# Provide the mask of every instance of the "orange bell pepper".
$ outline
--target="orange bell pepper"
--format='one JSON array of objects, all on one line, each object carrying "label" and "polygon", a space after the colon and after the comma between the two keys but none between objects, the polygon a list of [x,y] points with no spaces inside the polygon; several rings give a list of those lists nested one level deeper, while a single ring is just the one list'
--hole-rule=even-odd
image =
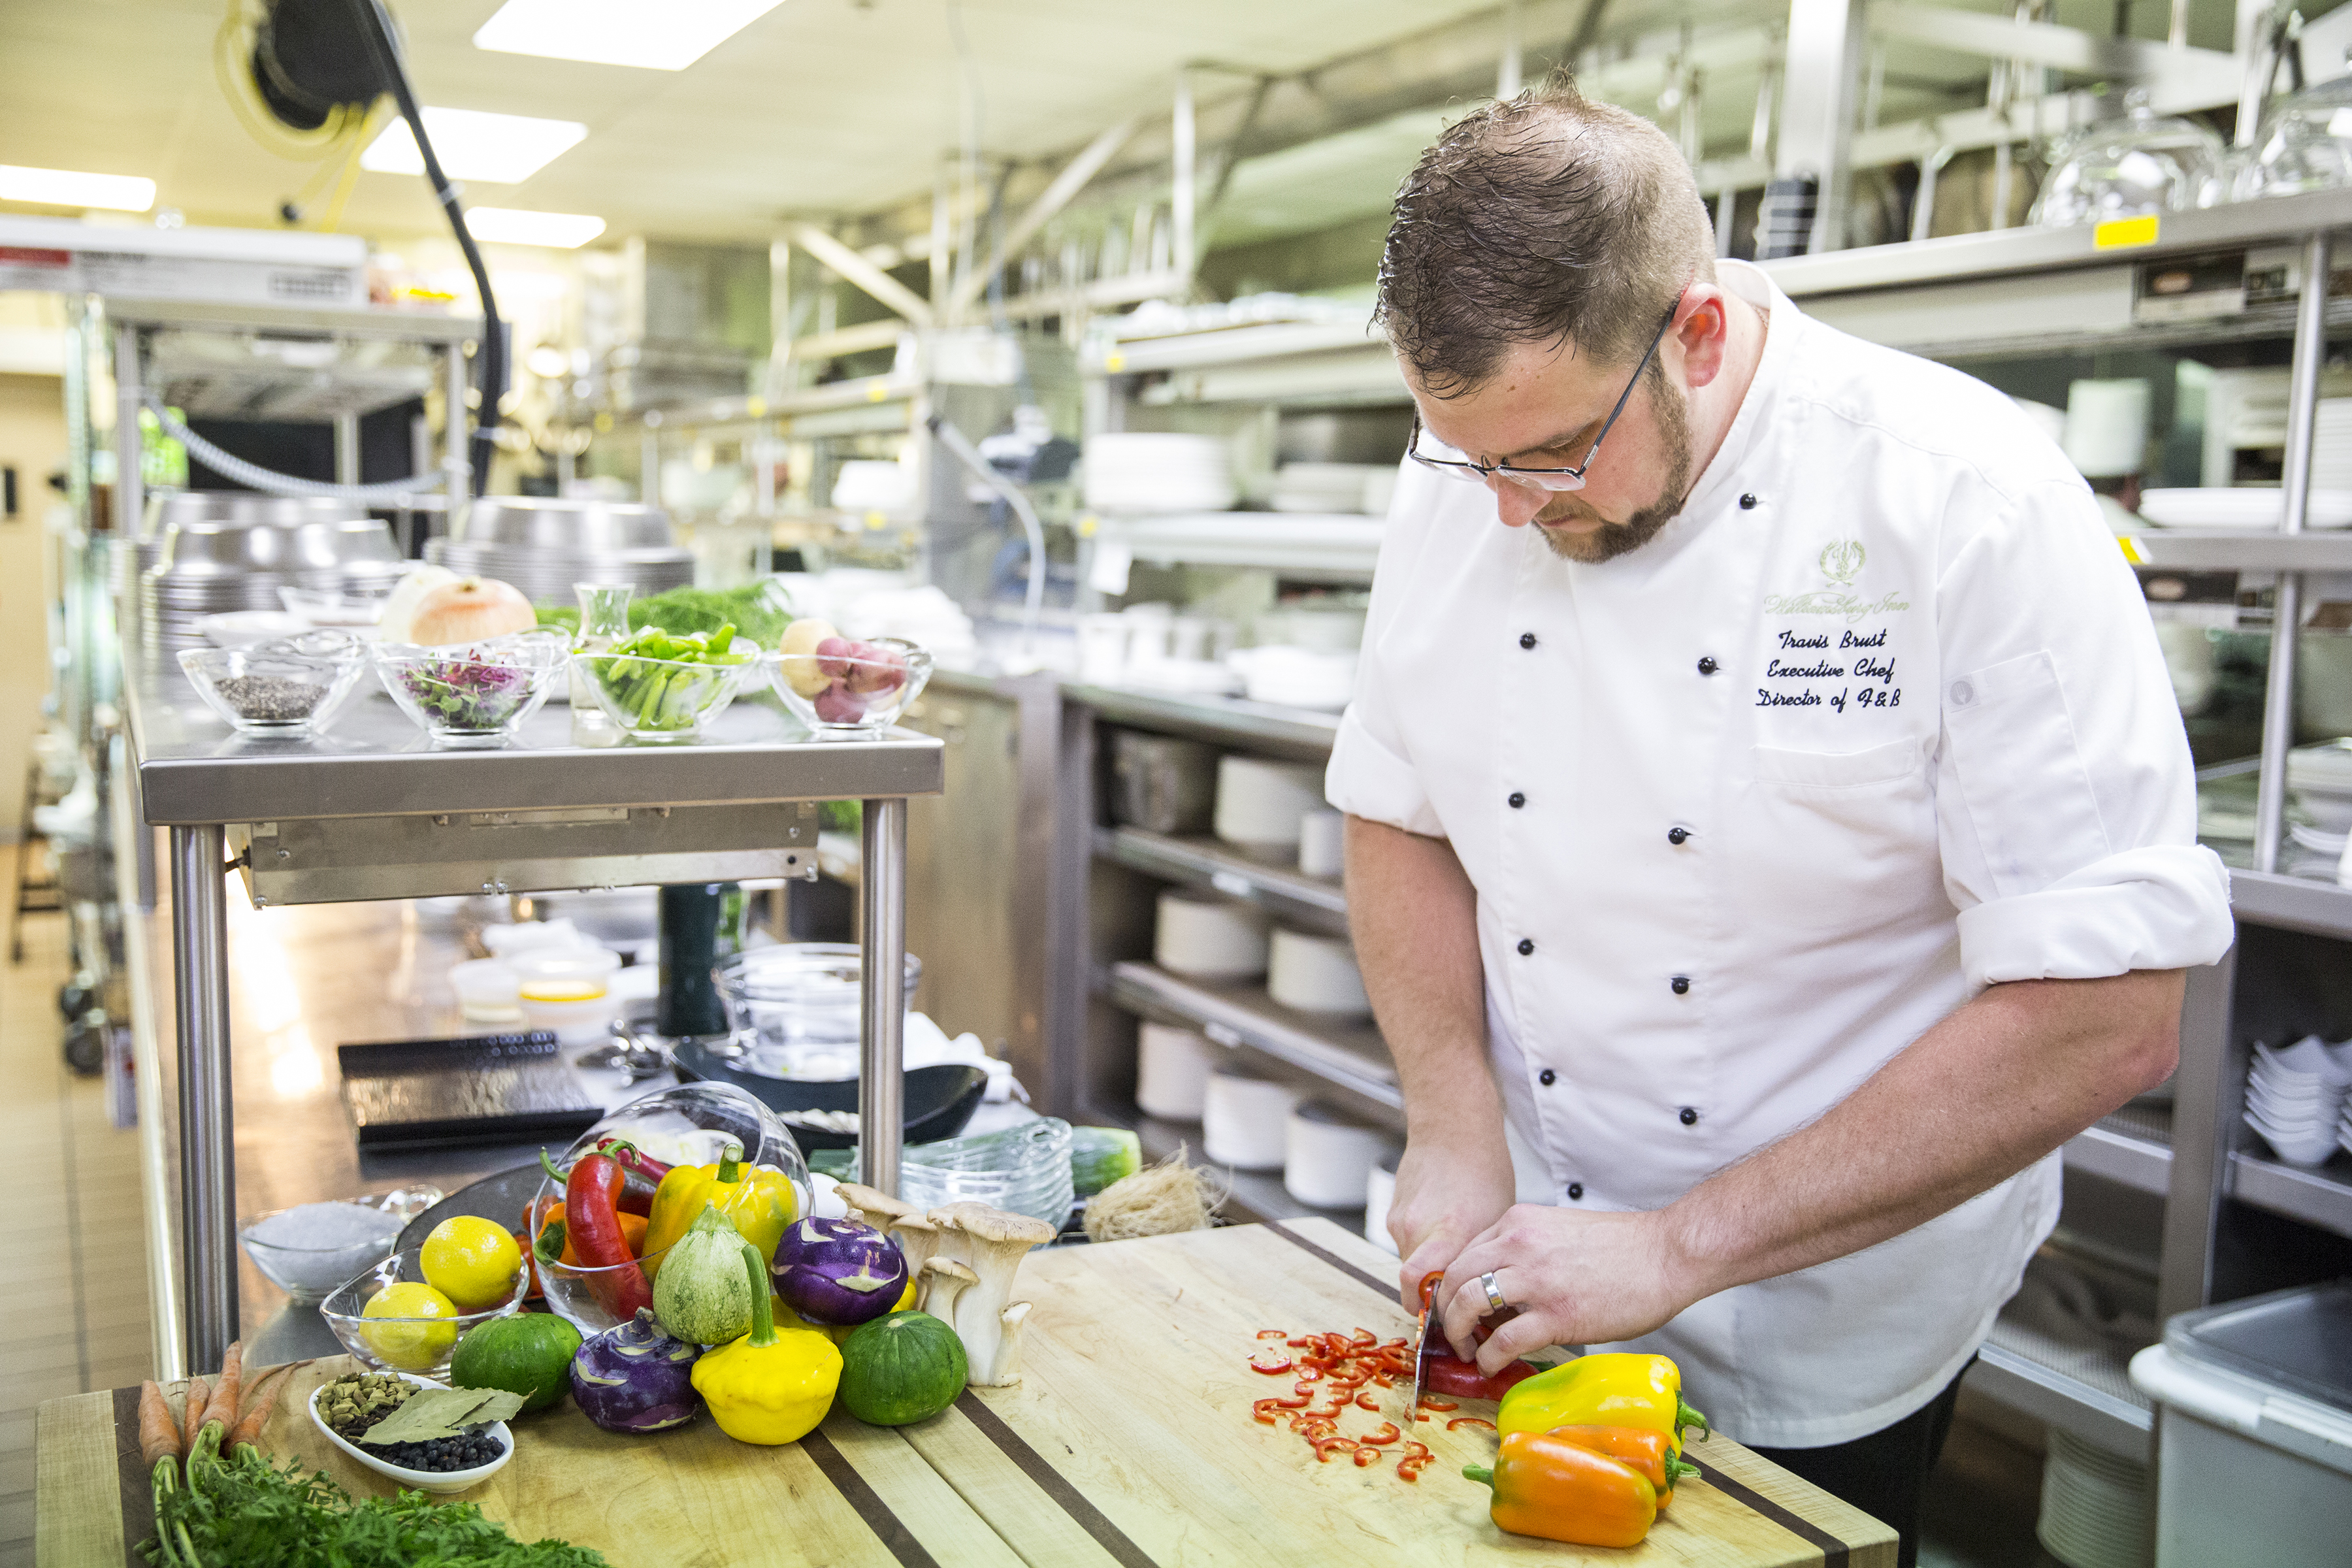
[{"label": "orange bell pepper", "polygon": [[1643,1475],[1655,1489],[1657,1508],[1663,1512],[1670,1501],[1675,1486],[1683,1476],[1699,1474],[1699,1467],[1680,1460],[1669,1434],[1636,1427],[1583,1425],[1554,1426],[1547,1435],[1619,1460]]},{"label": "orange bell pepper", "polygon": [[1627,1547],[1641,1543],[1656,1517],[1656,1490],[1643,1475],[1622,1461],[1549,1434],[1520,1432],[1504,1437],[1494,1467],[1465,1466],[1464,1476],[1494,1488],[1489,1518],[1504,1531],[1583,1545]]}]

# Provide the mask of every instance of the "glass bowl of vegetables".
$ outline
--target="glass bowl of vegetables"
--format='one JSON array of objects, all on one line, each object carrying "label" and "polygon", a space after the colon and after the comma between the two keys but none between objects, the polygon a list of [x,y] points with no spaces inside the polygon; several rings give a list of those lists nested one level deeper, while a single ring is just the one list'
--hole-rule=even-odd
[{"label": "glass bowl of vegetables", "polygon": [[746,678],[759,668],[760,645],[736,635],[731,626],[681,637],[650,626],[634,633],[606,651],[572,654],[579,680],[614,724],[635,739],[656,743],[691,742],[730,705]]},{"label": "glass bowl of vegetables", "polygon": [[652,1271],[669,1250],[666,1246],[658,1252],[598,1267],[576,1262],[568,1263],[535,1247],[534,1259],[547,1308],[576,1327],[585,1340],[634,1319],[636,1307],[650,1304]]},{"label": "glass bowl of vegetables", "polygon": [[856,640],[837,636],[824,638],[812,652],[785,652],[774,656],[769,667],[772,686],[789,710],[819,739],[869,737],[889,728],[921,691],[934,666],[931,653],[909,640],[893,637]]},{"label": "glass bowl of vegetables", "polygon": [[472,748],[503,745],[539,708],[553,689],[569,657],[568,639],[561,631],[531,630],[467,645],[434,647],[404,644],[378,644],[371,655],[383,686],[397,705],[429,734],[436,747]]},{"label": "glass bowl of vegetables", "polygon": [[426,1283],[419,1247],[394,1253],[336,1289],[320,1304],[319,1312],[349,1352],[370,1369],[437,1376],[446,1371],[460,1340],[482,1323],[520,1311],[530,1285],[530,1268],[518,1268],[506,1295],[488,1307],[464,1311]]},{"label": "glass bowl of vegetables", "polygon": [[240,648],[189,648],[179,652],[179,662],[195,692],[211,710],[240,733],[257,736],[306,736],[331,717],[366,668],[360,644],[341,633],[267,642]]}]

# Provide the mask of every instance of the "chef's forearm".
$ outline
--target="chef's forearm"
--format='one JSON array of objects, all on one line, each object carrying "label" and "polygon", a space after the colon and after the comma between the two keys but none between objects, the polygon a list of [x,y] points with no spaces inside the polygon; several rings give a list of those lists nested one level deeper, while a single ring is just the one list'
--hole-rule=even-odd
[{"label": "chef's forearm", "polygon": [[1350,932],[1368,994],[1398,1068],[1410,1137],[1446,1142],[1463,1137],[1501,1140],[1501,1109],[1486,1064],[1483,968],[1477,944],[1475,892],[1449,843],[1350,816],[1346,822],[1346,872]]},{"label": "chef's forearm", "polygon": [[1934,1217],[2024,1168],[2135,1095],[2160,1083],[2177,1062],[2182,971],[2140,971],[2105,979],[2023,982],[1994,985],[1913,1043],[1820,1120],[1702,1184],[1661,1215],[1689,1300],[1864,1249]]}]

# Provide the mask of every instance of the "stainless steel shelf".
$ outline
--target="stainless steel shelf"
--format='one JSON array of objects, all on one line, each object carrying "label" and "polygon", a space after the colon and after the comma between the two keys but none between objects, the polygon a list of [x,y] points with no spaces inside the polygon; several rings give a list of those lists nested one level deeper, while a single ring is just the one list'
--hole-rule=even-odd
[{"label": "stainless steel shelf", "polygon": [[1089,349],[1081,365],[1086,375],[1129,374],[1237,363],[1284,357],[1386,347],[1366,321],[1269,323],[1220,330],[1172,333],[1165,337],[1108,342]]},{"label": "stainless steel shelf", "polygon": [[2234,868],[2230,872],[2233,911],[2239,920],[2352,941],[2352,889],[2307,878]]},{"label": "stainless steel shelf", "polygon": [[1339,714],[1253,702],[1239,699],[1179,695],[1145,689],[1071,683],[1065,686],[1065,700],[1088,707],[1100,718],[1158,731],[1318,760],[1328,757],[1338,733]]},{"label": "stainless steel shelf", "polygon": [[1974,1391],[2112,1453],[2144,1464],[2152,1461],[2152,1411],[2128,1381],[2127,1358],[2118,1349],[2104,1346],[2091,1348],[2061,1340],[2005,1316],[1997,1321],[1966,1381]]},{"label": "stainless steel shelf", "polygon": [[1255,984],[1213,984],[1183,979],[1146,962],[1129,961],[1110,965],[1105,988],[1114,1004],[1133,1012],[1195,1027],[1213,1042],[1230,1048],[1252,1048],[1378,1104],[1394,1109],[1402,1106],[1393,1064],[1377,1030],[1369,1025],[1340,1022],[1285,1007]]},{"label": "stainless steel shelf", "polygon": [[1227,510],[1134,518],[1098,518],[1097,542],[1127,547],[1137,560],[1154,563],[1259,567],[1328,581],[1368,581],[1375,570],[1385,519],[1360,513],[1310,514]]},{"label": "stainless steel shelf", "polygon": [[1202,1148],[1202,1131],[1199,1123],[1171,1121],[1145,1116],[1133,1107],[1115,1108],[1089,1104],[1084,1114],[1095,1124],[1122,1126],[1137,1131],[1146,1163],[1160,1162],[1182,1151],[1190,1166],[1211,1173],[1227,1191],[1227,1200],[1218,1212],[1226,1220],[1252,1223],[1319,1216],[1327,1218],[1359,1235],[1364,1234],[1363,1209],[1327,1209],[1303,1204],[1290,1195],[1279,1173],[1243,1172],[1208,1161]]},{"label": "stainless steel shelf", "polygon": [[2329,531],[2294,534],[2238,531],[2169,530],[2152,527],[2126,540],[2126,554],[2140,565],[2199,571],[2352,571],[2352,531]]},{"label": "stainless steel shelf", "polygon": [[2095,1123],[2063,1146],[2063,1159],[2067,1168],[2084,1171],[2161,1197],[2168,1194],[2172,1162],[2168,1113],[2129,1107]]},{"label": "stainless steel shelf", "polygon": [[2241,1202],[2347,1237],[2352,1237],[2352,1157],[2339,1152],[2317,1170],[2291,1166],[2253,1152],[2241,1151],[2231,1155],[2229,1193]]},{"label": "stainless steel shelf", "polygon": [[1234,848],[1213,838],[1177,837],[1131,826],[1097,828],[1093,838],[1096,855],[1156,877],[1209,888],[1284,915],[1305,915],[1320,928],[1331,925],[1333,916],[1344,921],[1346,907],[1344,889],[1339,882],[1307,876],[1293,868],[1276,868],[1252,861]]}]

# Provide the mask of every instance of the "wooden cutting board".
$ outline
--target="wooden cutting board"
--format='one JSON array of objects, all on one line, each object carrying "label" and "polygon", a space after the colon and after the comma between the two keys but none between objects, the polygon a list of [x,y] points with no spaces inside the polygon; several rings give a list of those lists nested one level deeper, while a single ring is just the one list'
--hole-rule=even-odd
[{"label": "wooden cutting board", "polygon": [[[1493,1457],[1493,1434],[1432,1422],[1413,1428],[1436,1458],[1414,1484],[1401,1482],[1391,1462],[1360,1470],[1342,1454],[1321,1465],[1298,1436],[1253,1421],[1251,1403],[1291,1385],[1246,1370],[1260,1330],[1370,1329],[1385,1338],[1412,1331],[1393,1295],[1395,1260],[1328,1221],[1313,1220],[1030,1254],[1018,1293],[1034,1302],[1018,1387],[967,1391],[947,1413],[908,1428],[872,1429],[837,1409],[810,1439],[772,1449],[735,1444],[708,1421],[638,1439],[601,1432],[570,1404],[515,1422],[517,1456],[486,1484],[464,1495],[525,1541],[552,1536],[602,1551],[616,1568],[725,1568],[806,1563],[856,1568],[1188,1568],[1189,1564],[1331,1564],[1333,1568],[1497,1563],[1535,1554],[1555,1563],[1713,1568],[1893,1568],[1895,1532],[1723,1437],[1694,1448],[1705,1479],[1686,1481],[1644,1545],[1629,1551],[1582,1549],[1500,1534],[1486,1519],[1488,1492],[1458,1472]],[[48,1402],[39,1412],[37,1529],[43,1568],[119,1568],[152,1531],[148,1479],[138,1461],[135,1388]],[[322,1468],[355,1496],[389,1495],[391,1484],[344,1457],[309,1420],[308,1393],[354,1364],[339,1357],[294,1373],[264,1439],[268,1451]],[[1357,1436],[1381,1419],[1366,1412],[1341,1430]],[[1459,1414],[1492,1417],[1492,1405],[1466,1402]]]},{"label": "wooden cutting board", "polygon": [[[1643,1546],[1627,1550],[1580,1548],[1502,1534],[1488,1521],[1489,1489],[1461,1476],[1464,1464],[1492,1462],[1494,1434],[1433,1420],[1413,1429],[1437,1458],[1412,1484],[1401,1481],[1392,1462],[1360,1470],[1342,1452],[1322,1465],[1299,1436],[1253,1420],[1252,1402],[1290,1390],[1290,1381],[1249,1371],[1259,1331],[1370,1330],[1386,1339],[1412,1330],[1395,1296],[1396,1260],[1328,1221],[1307,1220],[1034,1254],[1024,1263],[1020,1292],[1034,1301],[1018,1387],[969,1391],[956,1407],[905,1435],[1030,1564],[1331,1564],[1335,1568],[1505,1563],[1536,1555],[1564,1564],[1703,1565],[1706,1568],[1894,1568],[1895,1531],[1724,1437],[1694,1447],[1705,1479],[1686,1480]],[[1365,1412],[1340,1430],[1358,1436],[1382,1418]],[[1491,1404],[1465,1401],[1459,1415],[1494,1416]]]}]

